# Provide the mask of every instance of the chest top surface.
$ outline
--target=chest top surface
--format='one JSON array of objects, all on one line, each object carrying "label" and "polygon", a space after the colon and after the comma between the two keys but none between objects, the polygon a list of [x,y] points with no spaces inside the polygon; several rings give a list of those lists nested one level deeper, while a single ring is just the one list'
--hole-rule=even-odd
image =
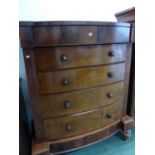
[{"label": "chest top surface", "polygon": [[56,46],[69,45],[84,45],[97,44],[118,43],[124,43],[129,41],[130,25],[131,24],[125,23],[103,22],[93,22],[89,21],[85,22],[83,21],[59,21],[47,22],[43,21],[45,22],[21,22],[19,23],[20,27],[20,31],[21,45],[23,48],[36,47]]}]

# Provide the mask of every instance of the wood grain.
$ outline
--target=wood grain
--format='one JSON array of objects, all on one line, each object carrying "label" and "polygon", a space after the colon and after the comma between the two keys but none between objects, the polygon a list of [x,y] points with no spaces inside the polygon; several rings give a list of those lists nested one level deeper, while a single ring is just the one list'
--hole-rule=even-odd
[{"label": "wood grain", "polygon": [[20,28],[22,26],[32,27],[33,26],[37,27],[38,26],[71,26],[69,25],[76,26],[108,26],[123,27],[130,27],[130,24],[126,23],[109,22],[99,21],[20,21],[19,24]]},{"label": "wood grain", "polygon": [[[65,47],[58,47],[40,48],[36,48],[35,51],[36,62],[37,70],[40,71],[49,71],[55,69],[81,67],[87,66],[100,65],[114,63],[119,62],[126,61],[126,56],[127,44],[111,44],[113,45],[109,45],[87,46]],[[64,58],[65,56],[66,60],[61,58]]]},{"label": "wood grain", "polygon": [[[119,82],[121,83],[118,83],[106,86],[95,88],[78,91],[60,94],[50,95],[41,95],[40,98],[40,109],[42,109],[42,117],[46,118],[51,117],[62,116],[66,115],[73,114],[89,110],[107,105],[115,102],[123,98],[124,94],[124,82]],[[68,103],[70,104],[70,107],[68,108],[67,109],[65,105]],[[113,95],[112,96],[110,99],[108,96],[109,93]]]},{"label": "wood grain", "polygon": [[[122,80],[124,80],[125,66],[124,62],[120,64],[113,65],[94,67],[90,68],[74,69],[62,71],[48,72],[42,72],[38,73],[38,77],[40,89],[40,93],[43,94],[53,93],[60,92],[64,92],[66,91],[79,89],[92,87],[101,85],[108,84]],[[108,75],[109,73],[113,73],[113,77],[110,78]],[[63,82],[67,80],[68,82],[68,84],[64,84]]]},{"label": "wood grain", "polygon": [[[129,45],[131,28],[130,24],[124,23],[86,22],[73,21],[51,22],[44,21],[46,22],[20,22],[20,39],[23,50],[28,82],[30,93],[35,131],[35,141],[50,142],[51,152],[58,153],[63,153],[67,151],[79,148],[93,143],[104,138],[121,129],[120,122],[126,113],[126,106],[128,95],[128,85],[130,70],[131,46]],[[112,50],[114,53],[109,54]]]},{"label": "wood grain", "polygon": [[32,27],[20,27],[19,31],[20,39],[21,47],[29,48],[34,46],[34,40],[33,36]]},{"label": "wood grain", "polygon": [[50,147],[48,143],[47,142],[41,143],[34,143],[33,141],[32,146],[32,155],[50,155]]},{"label": "wood grain", "polygon": [[[36,76],[36,68],[35,64],[34,53],[33,49],[29,48],[27,49],[28,48],[24,49],[23,48],[24,63],[25,61],[26,72],[27,76],[28,84],[29,91],[31,104],[33,116],[33,120],[35,125],[34,127],[35,131],[35,135],[36,137],[39,141],[43,140],[43,128],[41,114],[40,108],[37,105],[41,102],[39,101],[38,82]],[[26,58],[26,56],[29,56],[29,58]]]},{"label": "wood grain", "polygon": [[[106,107],[90,111],[89,111],[85,113],[77,114],[63,117],[52,119],[48,119],[44,120],[45,132],[46,139],[51,140],[61,139],[67,137],[78,135],[84,133],[89,132],[93,130],[97,129],[103,126],[118,120],[120,118],[121,114],[121,107],[122,105],[120,101]],[[108,118],[107,115],[108,113],[112,113],[112,118]],[[69,125],[70,129],[68,130],[67,126],[68,127]]]},{"label": "wood grain", "polygon": [[128,9],[127,9],[117,13],[115,15],[117,19],[117,21],[123,23],[124,22],[125,23],[130,22],[130,23],[135,21],[135,7],[133,7]]},{"label": "wood grain", "polygon": [[51,142],[50,149],[51,147],[51,151],[52,153],[56,153],[58,154],[62,153],[62,154],[67,152],[74,151],[81,148],[89,146],[96,143],[100,142],[105,139],[111,136],[115,133],[119,131],[120,129],[120,123],[118,122],[114,122],[116,123],[112,123],[112,124],[102,128],[98,130],[95,130],[95,132],[93,132],[88,135],[84,134],[86,135],[82,136],[84,135],[76,137],[73,139],[67,139],[67,141],[59,142],[53,143],[55,142]]},{"label": "wood grain", "polygon": [[[129,40],[129,27],[122,27],[102,26],[98,26],[100,27],[94,26],[48,26],[37,26],[39,27],[34,27],[33,32],[34,32],[35,44],[36,47],[43,46],[63,45],[90,44],[96,44],[111,43],[115,43],[128,42]],[[91,34],[91,35],[88,34],[92,33]]]}]

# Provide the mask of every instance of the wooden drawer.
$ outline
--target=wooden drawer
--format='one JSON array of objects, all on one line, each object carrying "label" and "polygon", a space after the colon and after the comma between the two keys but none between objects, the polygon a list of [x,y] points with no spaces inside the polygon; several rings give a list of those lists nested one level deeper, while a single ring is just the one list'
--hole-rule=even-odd
[{"label": "wooden drawer", "polygon": [[40,48],[36,48],[35,50],[36,66],[38,71],[48,71],[54,69],[66,68],[79,67],[87,66],[98,65],[113,63],[119,62],[126,61],[126,58],[127,44],[114,44],[113,45],[109,45],[85,46],[65,47],[58,47]]},{"label": "wooden drawer", "polygon": [[40,98],[40,107],[42,110],[42,117],[46,118],[51,117],[67,115],[85,111],[100,107],[108,104],[113,103],[123,98],[124,92],[124,82],[119,82],[121,83],[116,83],[111,85],[95,88],[72,92],[60,94],[52,95],[41,95]]},{"label": "wooden drawer", "polygon": [[58,118],[44,120],[44,124],[45,136],[47,140],[52,139],[52,140],[56,139],[60,139],[77,135],[89,132],[99,128],[103,126],[111,123],[119,119],[121,115],[121,108],[122,104],[119,102],[118,102],[101,109],[98,109],[90,111],[84,113],[67,116]]},{"label": "wooden drawer", "polygon": [[113,104],[108,105],[104,108],[103,106],[102,111],[103,115],[102,119],[102,123],[104,126],[109,125],[109,124],[114,122],[120,118],[122,114],[122,106],[123,108],[122,102],[123,100],[122,99]]},{"label": "wooden drawer", "polygon": [[33,28],[35,44],[36,47],[42,46],[65,45],[69,45],[88,44],[92,44],[111,43],[115,43],[128,42],[129,40],[129,27],[125,27],[105,26],[38,26]]},{"label": "wooden drawer", "polygon": [[113,82],[124,80],[125,67],[125,63],[122,63],[118,64],[103,66],[87,68],[77,69],[72,69],[63,71],[47,72],[42,72],[38,73],[39,84],[40,88],[40,93],[43,94],[51,93],[62,92],[73,90],[77,90],[79,89],[92,87],[107,84],[109,84]]}]

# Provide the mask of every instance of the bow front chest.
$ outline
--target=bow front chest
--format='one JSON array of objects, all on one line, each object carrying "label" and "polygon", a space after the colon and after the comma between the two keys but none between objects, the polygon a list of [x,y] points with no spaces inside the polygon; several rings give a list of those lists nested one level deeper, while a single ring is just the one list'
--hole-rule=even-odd
[{"label": "bow front chest", "polygon": [[130,70],[131,45],[129,44],[130,32],[130,24],[95,22],[65,22],[20,22],[20,40],[23,51],[31,100],[35,133],[35,140],[40,141],[48,142],[51,148],[51,152],[57,154],[92,144],[105,138],[120,130],[125,128],[125,124],[123,124],[122,120],[126,115],[126,105],[128,94],[128,85]]}]

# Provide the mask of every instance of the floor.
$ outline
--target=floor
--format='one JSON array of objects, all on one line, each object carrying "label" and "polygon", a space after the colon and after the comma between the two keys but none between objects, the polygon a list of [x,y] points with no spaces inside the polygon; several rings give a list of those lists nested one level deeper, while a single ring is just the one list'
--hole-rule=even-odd
[{"label": "floor", "polygon": [[65,154],[66,155],[134,155],[135,153],[135,131],[133,128],[131,137],[129,141],[125,141],[121,140],[121,136],[120,132],[108,139],[99,143],[85,148],[80,150]]}]

